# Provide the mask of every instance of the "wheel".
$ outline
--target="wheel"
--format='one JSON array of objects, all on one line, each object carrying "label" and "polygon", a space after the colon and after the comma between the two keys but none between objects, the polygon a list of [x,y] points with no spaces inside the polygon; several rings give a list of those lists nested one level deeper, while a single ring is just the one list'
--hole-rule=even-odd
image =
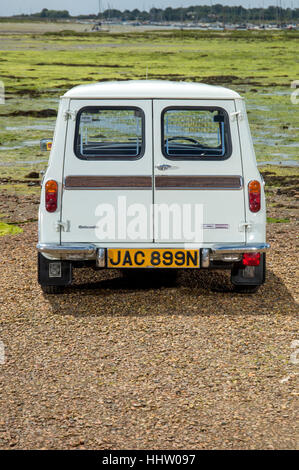
[{"label": "wheel", "polygon": [[244,286],[240,285],[236,285],[234,286],[234,290],[236,293],[240,293],[249,294],[256,293],[258,290],[260,286],[258,285],[250,285]]},{"label": "wheel", "polygon": [[59,294],[63,292],[65,286],[70,285],[72,281],[72,265],[70,261],[49,260],[40,253],[38,253],[38,281],[44,293],[49,294]]},{"label": "wheel", "polygon": [[50,285],[41,285],[41,287],[42,291],[46,294],[62,294],[64,291],[64,286]]},{"label": "wheel", "polygon": [[233,268],[231,272],[231,281],[234,286],[235,292],[248,294],[257,292],[259,287],[265,282],[266,274],[266,255],[263,253],[261,253],[260,260],[260,264],[257,266],[249,266],[245,267],[237,263]]}]

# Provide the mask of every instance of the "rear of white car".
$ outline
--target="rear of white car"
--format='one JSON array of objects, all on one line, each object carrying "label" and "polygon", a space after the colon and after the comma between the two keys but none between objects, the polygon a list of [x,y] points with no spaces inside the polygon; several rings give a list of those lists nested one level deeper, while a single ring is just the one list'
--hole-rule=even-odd
[{"label": "rear of white car", "polygon": [[45,292],[58,292],[62,287],[71,283],[73,267],[83,263],[101,268],[135,269],[154,268],[231,269],[233,283],[238,291],[252,291],[265,281],[265,252],[268,248],[265,237],[266,215],[263,185],[256,164],[244,103],[239,94],[224,88],[195,84],[148,81],[130,81],[81,86],[70,90],[61,100],[49,165],[43,181],[39,222],[39,281]]}]

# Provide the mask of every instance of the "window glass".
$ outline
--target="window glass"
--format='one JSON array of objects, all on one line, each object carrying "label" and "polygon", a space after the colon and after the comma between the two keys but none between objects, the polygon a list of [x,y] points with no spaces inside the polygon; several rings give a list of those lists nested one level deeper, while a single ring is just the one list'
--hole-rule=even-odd
[{"label": "window glass", "polygon": [[142,109],[132,108],[114,108],[85,108],[79,114],[77,120],[77,126],[75,144],[75,153],[79,158],[92,159],[110,158],[128,159],[132,159],[140,157],[143,151],[144,145],[144,115]]},{"label": "window glass", "polygon": [[163,114],[162,132],[163,136],[162,148],[164,155],[168,158],[176,158],[182,159],[186,158],[213,159],[223,159],[228,157],[230,144],[229,137],[229,127],[227,114],[223,109],[201,108],[171,108],[166,110]]}]

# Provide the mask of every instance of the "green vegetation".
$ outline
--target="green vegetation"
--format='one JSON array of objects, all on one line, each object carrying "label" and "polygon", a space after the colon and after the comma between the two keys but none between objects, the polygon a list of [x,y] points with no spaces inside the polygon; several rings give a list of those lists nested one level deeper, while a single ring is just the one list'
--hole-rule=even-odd
[{"label": "green vegetation", "polygon": [[66,10],[49,10],[46,8],[44,8],[40,13],[36,13],[29,16],[40,18],[50,19],[50,20],[70,18],[70,15],[68,11]]},{"label": "green vegetation", "polygon": [[[266,166],[261,166],[259,167],[259,171],[263,174],[265,178],[275,178],[279,177],[285,179],[292,178],[296,179],[295,178],[299,179],[299,166],[294,167],[278,165],[274,165],[268,166],[270,165],[264,165]],[[271,185],[273,184],[271,181]]]},{"label": "green vegetation", "polygon": [[285,218],[279,218],[271,217],[267,217],[267,223],[289,223],[290,221],[289,219]]},{"label": "green vegetation", "polygon": [[7,184],[1,184],[0,188],[2,192],[7,191],[10,193],[13,193],[19,195],[31,194],[32,195],[39,195],[40,193],[40,185],[35,186],[31,186],[25,183],[17,183],[13,182],[16,181],[13,179],[12,181]]},{"label": "green vegetation", "polygon": [[11,224],[7,224],[2,222],[0,222],[0,236],[13,235],[23,232],[23,231],[21,228]]},{"label": "green vegetation", "polygon": [[0,106],[0,156],[1,174],[22,177],[31,170],[37,171],[46,166],[48,154],[39,152],[39,139],[52,137],[59,97],[71,87],[80,84],[112,80],[144,79],[147,73],[149,79],[180,80],[222,85],[236,90],[245,98],[258,161],[268,163],[285,163],[298,161],[299,140],[298,136],[299,122],[298,105],[291,104],[291,82],[299,77],[299,65],[297,55],[299,31],[191,31],[166,30],[130,33],[84,32],[65,31],[45,34],[23,34],[21,43],[18,35],[6,34],[0,35],[0,78],[6,85],[6,106]]},{"label": "green vegetation", "polygon": [[[158,8],[152,8],[148,11],[138,9],[121,11],[113,8],[106,9],[103,13],[86,15],[81,15],[77,18],[89,18],[87,19],[103,18],[107,20],[112,19],[120,21],[143,21],[162,22],[160,21],[177,22],[185,21],[192,22],[238,22],[240,23],[249,21],[272,22],[280,24],[284,23],[297,22],[299,18],[299,8],[294,9],[271,6],[267,8],[245,8],[241,6],[228,6],[217,3],[213,5],[193,6],[174,8],[168,7],[164,9]],[[65,10],[61,11],[44,9],[41,12],[29,15],[22,15],[17,17],[32,19],[36,18],[47,19],[71,18],[69,12]]]}]

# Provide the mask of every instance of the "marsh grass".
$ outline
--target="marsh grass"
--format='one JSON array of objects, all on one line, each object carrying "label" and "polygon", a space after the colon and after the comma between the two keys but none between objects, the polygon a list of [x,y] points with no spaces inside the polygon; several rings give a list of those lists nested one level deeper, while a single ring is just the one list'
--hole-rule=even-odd
[{"label": "marsh grass", "polygon": [[20,233],[24,231],[19,227],[11,224],[7,224],[3,222],[0,221],[0,236],[14,235]]},{"label": "marsh grass", "polygon": [[[116,33],[99,32],[95,33],[68,31],[40,34],[23,34],[21,38],[16,34],[0,36],[0,79],[4,81],[6,89],[6,106],[0,108],[0,163],[19,162],[18,166],[45,159],[46,155],[40,154],[38,146],[28,147],[22,143],[29,141],[52,137],[59,96],[73,86],[80,84],[113,80],[144,79],[147,71],[149,79],[160,79],[201,82],[226,86],[236,90],[245,98],[258,161],[278,161],[298,160],[298,141],[299,119],[298,106],[291,104],[291,82],[299,77],[299,63],[297,54],[299,31],[234,31],[230,32],[214,31],[190,31],[169,30],[163,31]],[[52,110],[53,116],[45,118],[38,114],[47,109]],[[1,151],[1,147],[19,147],[21,148]]]},{"label": "marsh grass", "polygon": [[267,223],[289,223],[291,219],[283,218],[267,217]]}]

